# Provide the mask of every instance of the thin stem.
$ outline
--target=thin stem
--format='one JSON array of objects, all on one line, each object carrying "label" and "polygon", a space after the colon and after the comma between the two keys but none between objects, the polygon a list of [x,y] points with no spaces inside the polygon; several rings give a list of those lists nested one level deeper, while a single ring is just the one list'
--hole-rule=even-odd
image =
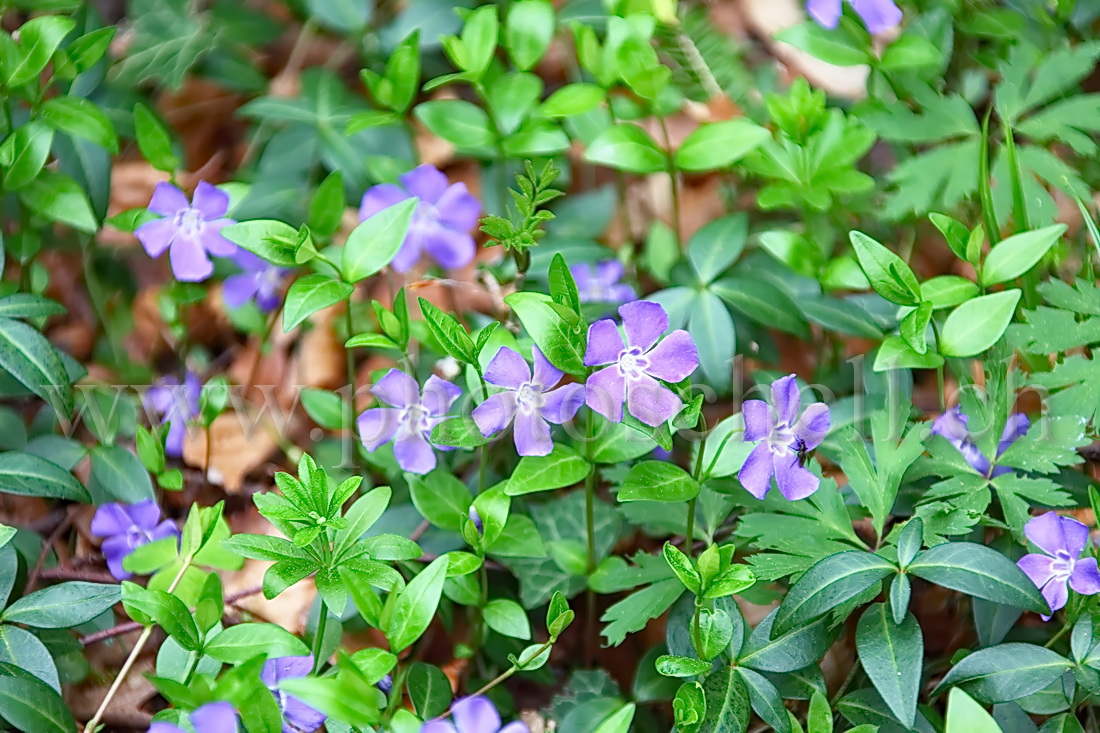
[{"label": "thin stem", "polygon": [[681,241],[681,216],[680,195],[677,170],[671,154],[671,141],[665,117],[658,117],[663,139],[667,161],[667,169],[670,180],[670,185],[672,202],[673,226],[677,246]]},{"label": "thin stem", "polygon": [[[109,705],[125,680],[151,635],[156,625],[152,623],[145,627],[134,646],[93,717],[84,728],[84,733],[92,733],[98,726]],[[188,554],[167,590],[171,594],[176,588],[191,565],[193,557]]]},{"label": "thin stem", "polygon": [[[502,673],[471,695],[471,697],[482,695],[509,678],[519,670],[537,658],[553,645],[555,639],[550,639],[544,643],[537,649],[525,660],[520,660],[520,664],[511,666],[509,669]],[[442,720],[452,715],[452,708],[447,708],[449,709],[433,720]]]},{"label": "thin stem", "polygon": [[327,605],[322,597],[320,601],[319,615],[312,646],[312,651],[314,658],[314,663],[313,674],[317,674],[323,662],[321,654],[327,623],[328,613]]}]

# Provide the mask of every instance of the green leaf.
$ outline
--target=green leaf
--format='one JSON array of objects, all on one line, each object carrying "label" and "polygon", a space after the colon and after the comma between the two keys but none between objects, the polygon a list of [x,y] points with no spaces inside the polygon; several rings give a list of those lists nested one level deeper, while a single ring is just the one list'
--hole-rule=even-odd
[{"label": "green leaf", "polygon": [[413,504],[423,517],[436,526],[449,531],[458,532],[466,519],[472,500],[470,492],[460,480],[447,470],[437,469],[423,476],[412,477],[409,483],[410,492]]},{"label": "green leaf", "polygon": [[911,269],[902,259],[884,246],[861,232],[851,231],[850,239],[860,264],[872,287],[883,297],[891,302],[905,306],[916,306],[920,304],[920,285]]},{"label": "green leaf", "polygon": [[929,279],[921,283],[921,297],[922,301],[931,303],[934,310],[956,306],[970,299],[979,295],[980,291],[977,285],[969,279],[953,275],[944,275]]},{"label": "green leaf", "polygon": [[687,657],[667,655],[662,655],[655,662],[656,669],[662,676],[682,678],[698,676],[708,673],[712,667],[711,662]]},{"label": "green leaf", "polygon": [[324,236],[330,236],[339,229],[345,208],[344,178],[340,170],[334,170],[319,185],[310,202],[308,219],[310,230]]},{"label": "green leaf", "polygon": [[21,598],[3,611],[2,620],[8,623],[17,623],[38,628],[57,629],[74,627],[92,620],[121,600],[121,590],[119,585],[81,582],[72,581],[63,583],[34,592]]},{"label": "green leaf", "polygon": [[71,176],[46,168],[27,186],[19,192],[22,201],[36,213],[52,221],[64,224],[82,232],[93,234],[97,231],[99,225],[86,192]]},{"label": "green leaf", "polygon": [[688,135],[676,152],[674,158],[677,168],[691,172],[718,170],[726,167],[739,160],[771,138],[771,134],[767,129],[747,120],[739,119],[700,125]]},{"label": "green leaf", "polygon": [[19,58],[7,72],[7,86],[16,87],[35,80],[44,69],[63,40],[77,26],[71,18],[56,15],[42,15],[27,21],[19,27]]},{"label": "green leaf", "polygon": [[354,285],[320,274],[311,274],[296,280],[291,286],[288,291],[283,311],[283,332],[289,332],[312,314],[349,298],[354,290]]},{"label": "green leaf", "polygon": [[133,108],[135,137],[142,155],[154,168],[170,173],[174,172],[180,165],[180,160],[173,150],[171,136],[167,129],[156,115],[146,105],[138,103]]},{"label": "green leaf", "polygon": [[586,370],[583,361],[585,350],[585,338],[581,330],[583,324],[579,319],[575,325],[568,323],[550,298],[542,294],[526,292],[519,292],[508,295],[505,299],[543,354],[553,365],[570,374],[583,375]]},{"label": "green leaf", "polygon": [[435,560],[412,579],[398,597],[396,603],[387,606],[388,613],[383,620],[383,629],[393,654],[398,654],[417,640],[427,629],[435,615],[446,578],[448,559],[444,556]]},{"label": "green leaf", "polygon": [[67,416],[73,412],[73,397],[68,373],[58,353],[49,341],[36,329],[20,321],[8,318],[0,318],[0,366],[26,388],[52,406],[55,411]]},{"label": "green leaf", "polygon": [[927,333],[933,310],[932,304],[928,302],[922,302],[917,308],[906,315],[899,326],[899,330],[904,341],[914,352],[922,356],[928,352]]},{"label": "green leaf", "polygon": [[693,499],[700,493],[700,484],[683,469],[671,462],[652,460],[636,464],[631,468],[623,482],[617,498],[622,502],[643,501],[681,502]]},{"label": "green leaf", "polygon": [[949,315],[942,328],[939,352],[945,356],[966,357],[977,355],[994,345],[1003,335],[1009,324],[1021,295],[1021,290],[1013,289],[974,298],[960,305]]},{"label": "green leaf", "polygon": [[39,733],[70,733],[76,729],[76,724],[70,711],[59,693],[41,681],[23,672],[18,667],[5,664],[0,669],[0,715],[18,730]]},{"label": "green leaf", "polygon": [[0,491],[26,496],[64,499],[87,504],[92,502],[87,490],[71,473],[44,459],[32,454],[18,451],[8,451],[0,454]]},{"label": "green leaf", "polygon": [[473,152],[491,152],[496,136],[488,115],[480,108],[468,102],[460,100],[440,100],[425,102],[417,105],[414,110],[415,116],[433,133],[456,146],[459,150]]},{"label": "green leaf", "polygon": [[128,582],[124,589],[124,605],[132,617],[138,615],[135,611],[150,619],[158,625],[184,649],[188,651],[196,651],[200,645],[199,633],[192,613],[179,597],[162,590],[146,590]]},{"label": "green leaf", "polygon": [[885,604],[871,605],[860,618],[856,633],[856,645],[859,658],[868,676],[896,718],[908,728],[912,728],[915,720],[923,660],[924,643],[920,627],[915,617],[909,612],[901,624],[895,624]]},{"label": "green leaf", "polygon": [[953,688],[948,696],[945,733],[1002,733],[1002,729],[988,712],[960,688]]},{"label": "green leaf", "polygon": [[68,310],[56,302],[40,295],[30,293],[14,293],[0,298],[0,317],[24,319],[64,314]]},{"label": "green leaf", "polygon": [[1015,563],[996,550],[979,544],[966,542],[952,542],[935,546],[923,552],[909,565],[907,572],[937,585],[990,601],[1044,614],[1050,613],[1049,607],[1034,584]]},{"label": "green leaf", "polygon": [[755,278],[735,276],[714,281],[708,288],[724,300],[733,308],[759,324],[775,328],[804,337],[808,337],[809,330],[799,307],[785,291],[763,278]]},{"label": "green leaf", "polygon": [[669,542],[666,542],[663,548],[663,556],[666,562],[683,585],[696,596],[700,594],[702,583],[702,577],[689,558],[681,551]]},{"label": "green leaf", "polygon": [[891,562],[877,555],[861,551],[847,551],[828,556],[816,563],[791,587],[778,610],[775,621],[776,631],[781,633],[820,616],[830,610],[870,588],[897,569]]},{"label": "green leaf", "polygon": [[861,38],[843,24],[834,29],[826,29],[811,21],[806,21],[801,24],[784,29],[775,35],[775,39],[792,45],[809,53],[819,59],[838,66],[852,66],[871,63],[875,60],[871,54],[869,39],[866,34]]},{"label": "green leaf", "polygon": [[16,190],[24,187],[33,181],[46,163],[54,137],[54,130],[42,121],[32,120],[17,129],[0,144],[0,163],[6,169],[4,175],[4,187],[9,190]]},{"label": "green leaf", "polygon": [[923,354],[918,354],[901,336],[890,336],[885,339],[877,351],[873,367],[874,372],[879,372],[897,369],[932,369],[944,364],[944,358],[937,353],[928,350]]},{"label": "green leaf", "polygon": [[[17,668],[24,674],[28,674],[41,681],[54,690],[62,691],[56,664],[49,651],[38,637],[26,630],[12,625],[0,625],[0,662],[12,665]],[[8,671],[6,665],[3,670]]]},{"label": "green leaf", "polygon": [[418,301],[425,320],[436,339],[447,353],[462,362],[472,364],[476,362],[475,348],[474,344],[466,330],[452,315],[446,313],[424,298],[419,298]]},{"label": "green leaf", "polygon": [[298,237],[298,230],[282,221],[267,219],[257,219],[232,224],[220,230],[222,235],[242,248],[255,254],[277,266],[284,267],[296,267],[298,263],[296,256]]},{"label": "green leaf", "polygon": [[221,662],[228,664],[240,664],[261,654],[265,654],[270,659],[286,656],[302,656],[309,653],[309,649],[305,643],[285,629],[275,624],[267,623],[249,622],[228,627],[209,640],[203,649],[205,654]]},{"label": "green leaf", "polygon": [[554,301],[562,305],[570,308],[577,313],[581,313],[581,304],[578,290],[575,281],[563,256],[560,252],[554,255],[549,270],[549,276],[550,294]]},{"label": "green leaf", "polygon": [[599,632],[605,637],[610,645],[622,644],[628,634],[640,631],[653,619],[664,613],[684,593],[684,587],[678,579],[668,579],[660,581],[632,594],[611,606],[605,611],[600,620],[608,624]]},{"label": "green leaf", "polygon": [[516,67],[522,71],[527,71],[534,67],[545,53],[553,37],[556,28],[553,4],[547,0],[521,0],[508,6],[508,11],[505,27],[505,46]]},{"label": "green leaf", "polygon": [[557,444],[549,455],[543,456],[521,458],[505,489],[508,496],[514,496],[566,487],[576,484],[585,478],[591,469],[587,461],[568,446]]},{"label": "green leaf", "polygon": [[744,733],[747,729],[750,715],[750,704],[746,687],[741,677],[733,667],[721,666],[706,677],[703,683],[703,692],[706,703],[706,714],[699,728],[700,732]]},{"label": "green leaf", "polygon": [[997,244],[987,255],[980,271],[980,283],[985,287],[1011,280],[1024,274],[1033,268],[1060,238],[1066,230],[1066,224],[1058,224],[1035,230],[1021,233],[1008,237]]},{"label": "green leaf", "polygon": [[[700,608],[699,612],[698,634],[693,637],[693,643],[697,642],[696,651],[702,659],[709,661],[714,659],[730,647],[735,632],[733,618],[730,613],[719,607],[714,609]],[[743,619],[738,615],[738,626],[735,633],[743,635],[744,630]]]},{"label": "green leaf", "polygon": [[906,33],[886,48],[878,64],[880,69],[891,72],[937,67],[943,60],[943,54],[931,41],[914,33]]},{"label": "green leaf", "polygon": [[740,255],[744,248],[748,232],[748,218],[743,212],[725,216],[710,222],[693,235],[688,244],[687,257],[701,283],[709,284],[725,271]]},{"label": "green leaf", "polygon": [[52,98],[42,105],[40,118],[56,130],[97,144],[110,152],[118,153],[118,141],[114,126],[104,113],[91,101],[78,97],[67,96]]},{"label": "green leaf", "polygon": [[691,311],[688,329],[697,347],[700,366],[707,383],[718,387],[724,391],[728,390],[733,359],[736,351],[736,333],[733,320],[728,310],[717,295],[708,291],[697,292]]},{"label": "green leaf", "polygon": [[1059,678],[1072,666],[1072,662],[1052,650],[1035,645],[1022,643],[1007,643],[979,650],[967,656],[950,670],[937,687],[933,694],[948,687],[958,685],[977,697],[988,702],[1006,702],[1016,700],[1041,690]]},{"label": "green leaf", "polygon": [[792,730],[791,723],[791,718],[784,704],[782,695],[772,682],[762,675],[746,668],[737,667],[737,671],[745,685],[752,708],[762,720],[778,733],[788,733]]},{"label": "green leaf", "polygon": [[120,446],[100,446],[91,449],[91,472],[89,488],[99,504],[109,501],[120,501],[126,503],[136,503],[143,500],[155,498],[153,486],[148,472],[135,455],[127,449]]},{"label": "green leaf", "polygon": [[337,532],[334,544],[334,552],[338,558],[368,531],[385,512],[389,505],[392,497],[392,492],[389,486],[379,486],[367,492],[357,499],[347,511],[344,516],[347,526]]},{"label": "green leaf", "polygon": [[780,673],[790,673],[816,663],[834,641],[834,635],[830,633],[826,619],[807,624],[772,638],[773,627],[778,611],[772,611],[753,630],[738,659],[738,664],[761,672]]},{"label": "green leaf", "polygon": [[401,201],[386,208],[362,222],[351,232],[344,246],[342,256],[342,274],[348,283],[356,283],[378,272],[392,261],[405,239],[419,200],[414,197]]},{"label": "green leaf", "polygon": [[488,444],[491,440],[483,436],[476,424],[471,418],[463,417],[456,417],[437,424],[432,430],[430,437],[431,443],[439,445],[457,447],[473,448]]},{"label": "green leaf", "polygon": [[[562,87],[550,95],[542,104],[540,111],[545,117],[566,117],[583,114],[589,112],[602,104],[606,97],[604,89],[596,85],[582,82],[575,82]],[[533,0],[538,3],[542,0]]]},{"label": "green leaf", "polygon": [[593,140],[586,149],[584,156],[585,161],[593,164],[602,165],[615,169],[637,174],[649,174],[665,170],[667,163],[666,154],[642,128],[629,123],[620,123],[608,127]]},{"label": "green leaf", "polygon": [[406,682],[410,699],[417,714],[426,721],[441,715],[450,707],[452,699],[450,683],[445,673],[436,666],[416,661],[410,666]]},{"label": "green leaf", "polygon": [[505,599],[496,599],[489,602],[483,609],[484,618],[487,625],[496,632],[508,637],[524,640],[531,640],[531,634],[530,623],[526,613],[518,603]]}]

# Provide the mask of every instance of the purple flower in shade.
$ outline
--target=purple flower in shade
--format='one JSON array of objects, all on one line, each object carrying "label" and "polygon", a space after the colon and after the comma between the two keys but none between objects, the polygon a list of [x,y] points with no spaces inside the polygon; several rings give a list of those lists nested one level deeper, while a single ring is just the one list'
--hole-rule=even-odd
[{"label": "purple flower in shade", "polygon": [[[426,381],[422,394],[414,378],[396,369],[391,369],[370,391],[383,402],[392,406],[367,409],[359,417],[357,422],[360,438],[367,451],[373,452],[384,443],[393,441],[395,458],[402,469],[411,473],[426,474],[436,467],[436,459],[433,447],[427,440],[433,427],[447,418],[446,413],[462,391],[459,387],[433,375]],[[451,450],[440,445],[439,450]]]},{"label": "purple flower in shade", "polygon": [[[931,432],[946,439],[961,452],[968,464],[981,475],[990,478],[1008,473],[1012,470],[1007,467],[993,466],[991,462],[981,451],[974,442],[968,429],[968,416],[962,413],[959,406],[955,406],[934,420]],[[998,444],[995,458],[999,458],[1006,450],[1028,431],[1030,422],[1027,416],[1017,413],[1009,416]]]},{"label": "purple flower in shade", "polygon": [[[1031,519],[1025,526],[1025,536],[1043,552],[1029,554],[1020,559],[1017,564],[1039,589],[1049,605],[1052,613],[1065,606],[1068,599],[1067,585],[1079,594],[1092,595],[1100,592],[1100,573],[1095,557],[1080,557],[1089,540],[1089,531],[1086,525],[1072,518],[1059,515],[1051,511]],[[1050,616],[1043,616],[1044,621],[1049,620]]]},{"label": "purple flower in shade", "polygon": [[743,440],[747,442],[761,441],[750,453],[738,474],[738,479],[750,494],[759,499],[763,499],[771,487],[773,474],[781,494],[790,501],[802,499],[814,493],[819,487],[820,479],[802,465],[802,459],[807,451],[813,450],[822,442],[830,427],[829,409],[823,402],[812,403],[801,412],[801,396],[794,374],[775,380],[771,386],[773,409],[763,400],[750,400],[743,403],[742,410],[745,426]]},{"label": "purple flower in shade", "polygon": [[587,263],[580,263],[571,267],[570,271],[578,288],[580,301],[584,303],[605,303],[620,304],[633,300],[636,296],[634,289],[629,285],[620,282],[623,276],[623,265],[617,260],[604,260],[593,267]]},{"label": "purple flower in shade", "polygon": [[530,733],[528,726],[519,720],[502,727],[501,717],[495,706],[487,697],[478,695],[461,698],[452,705],[451,712],[453,720],[441,719],[430,720],[421,727],[420,733]]},{"label": "purple flower in shade", "polygon": [[224,217],[228,208],[229,196],[205,181],[200,181],[194,193],[193,202],[189,202],[181,190],[172,184],[163,181],[157,184],[147,209],[163,216],[138,227],[134,232],[149,255],[156,258],[168,250],[172,269],[178,281],[197,282],[207,279],[213,273],[213,264],[208,256],[230,257],[237,251],[236,245],[221,235],[220,230],[234,221]]},{"label": "purple flower in shade", "polygon": [[233,257],[234,262],[242,268],[243,272],[227,277],[223,286],[223,298],[230,307],[237,308],[254,299],[261,311],[270,312],[280,304],[282,283],[289,270],[275,266],[251,252],[240,248]]},{"label": "purple flower in shade", "polygon": [[602,319],[589,327],[587,349],[584,359],[584,366],[609,366],[590,375],[586,385],[586,402],[589,407],[613,422],[622,422],[624,401],[630,414],[642,422],[653,427],[663,424],[681,410],[682,400],[657,380],[673,383],[679,382],[691,374],[699,365],[697,349],[690,335],[685,330],[675,330],[658,343],[670,324],[667,314],[660,304],[647,301],[633,301],[618,308],[626,334],[626,344],[613,319]]},{"label": "purple flower in shade", "polygon": [[572,383],[555,388],[563,376],[563,372],[552,365],[535,345],[533,349],[534,376],[528,364],[518,352],[506,347],[500,348],[490,362],[484,374],[486,381],[506,390],[489,397],[472,411],[472,417],[482,434],[487,437],[506,428],[514,420],[514,440],[519,456],[546,456],[553,448],[549,423],[560,424],[571,420],[584,401],[584,386]]},{"label": "purple flower in shade", "polygon": [[419,199],[409,230],[398,252],[390,264],[398,272],[406,272],[415,266],[425,251],[443,267],[449,269],[461,268],[473,260],[476,245],[469,232],[477,223],[481,210],[480,202],[468,190],[464,183],[450,184],[445,174],[433,166],[425,164],[399,177],[400,184],[379,184],[367,190],[361,202],[359,217],[362,221],[395,204],[411,197]]},{"label": "purple flower in shade", "polygon": [[[870,34],[879,34],[900,25],[904,15],[893,0],[849,0],[854,10],[864,23]],[[842,15],[842,0],[807,0],[806,9],[811,18],[821,26],[832,29],[837,26]]]},{"label": "purple flower in shade", "polygon": [[283,733],[313,733],[324,723],[326,716],[298,699],[279,689],[278,685],[281,680],[307,677],[312,671],[315,658],[311,655],[270,659],[265,662],[261,674],[261,679],[266,687],[273,693],[283,716]]},{"label": "purple flower in shade", "polygon": [[102,548],[110,572],[118,581],[132,577],[123,567],[123,560],[137,548],[154,541],[180,534],[176,524],[170,520],[161,521],[161,510],[152,499],[146,499],[134,504],[110,503],[101,506],[97,509],[91,523],[91,532],[94,536],[103,538]]},{"label": "purple flower in shade", "polygon": [[[193,711],[188,718],[195,733],[237,733],[238,729],[237,713],[229,702],[216,702],[204,705]],[[172,724],[161,722],[154,722],[148,730],[148,733],[187,733],[181,727]]]},{"label": "purple flower in shade", "polygon": [[199,410],[202,385],[197,376],[189,371],[185,375],[183,384],[174,376],[165,377],[147,391],[146,397],[148,404],[160,417],[160,425],[169,424],[165,442],[166,454],[177,459],[183,455],[183,443],[186,436],[188,422],[197,416]]}]

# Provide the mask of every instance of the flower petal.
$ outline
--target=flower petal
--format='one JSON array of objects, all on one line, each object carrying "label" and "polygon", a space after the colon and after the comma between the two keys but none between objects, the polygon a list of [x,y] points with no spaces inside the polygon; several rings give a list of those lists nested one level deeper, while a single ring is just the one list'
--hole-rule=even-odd
[{"label": "flower petal", "polygon": [[639,300],[621,306],[618,311],[622,319],[628,342],[630,346],[639,348],[644,352],[649,352],[668,328],[669,320],[665,309],[659,304],[651,301]]},{"label": "flower petal", "polygon": [[675,330],[654,347],[647,355],[649,365],[646,369],[646,373],[670,383],[677,383],[688,377],[699,365],[698,351],[692,337],[685,330]]},{"label": "flower petal", "polygon": [[629,413],[650,427],[662,425],[677,414],[682,409],[683,404],[679,397],[669,389],[647,375],[642,375],[635,379],[627,382],[627,401]]},{"label": "flower petal", "polygon": [[427,474],[436,467],[436,458],[434,450],[423,435],[406,433],[397,437],[394,443],[394,454],[398,464],[405,471],[418,474]]},{"label": "flower petal", "polygon": [[876,35],[896,27],[901,24],[903,17],[902,10],[891,0],[850,0],[852,7],[864,22],[869,33]]},{"label": "flower petal", "polygon": [[585,400],[585,390],[582,384],[571,383],[544,393],[544,403],[541,409],[541,416],[550,422],[556,424],[562,424],[572,419]]},{"label": "flower petal", "polygon": [[357,420],[357,428],[360,440],[367,452],[374,452],[382,445],[393,440],[399,427],[400,410],[391,408],[371,408],[360,414]]},{"label": "flower petal", "polygon": [[423,248],[444,269],[459,269],[466,266],[475,258],[476,246],[472,237],[466,232],[450,229],[438,224],[426,224],[423,228]]},{"label": "flower petal", "polygon": [[221,230],[236,222],[223,218],[208,222],[204,225],[200,239],[202,246],[209,254],[220,257],[233,257],[239,249],[236,244],[227,239],[221,234]]},{"label": "flower petal", "polygon": [[147,732],[148,733],[185,733],[185,731],[177,726],[167,723],[158,721],[151,724]]},{"label": "flower petal", "polygon": [[967,426],[969,417],[962,413],[960,406],[954,406],[934,420],[931,430],[931,434],[940,435],[957,447],[970,436]]},{"label": "flower petal", "polygon": [[190,203],[184,193],[176,186],[166,181],[162,181],[157,183],[149,203],[146,208],[155,213],[170,217],[182,210],[190,207]]},{"label": "flower petal", "polygon": [[151,499],[144,499],[140,501],[123,507],[131,519],[134,526],[147,531],[153,529],[161,519],[161,508]]},{"label": "flower petal", "polygon": [[742,413],[745,427],[743,441],[752,442],[764,439],[769,435],[774,425],[774,417],[770,406],[762,400],[747,400],[742,405]]},{"label": "flower petal", "polygon": [[505,429],[512,420],[515,413],[514,396],[512,392],[504,392],[492,395],[472,410],[471,416],[483,436],[488,437]]},{"label": "flower petal", "polygon": [[490,700],[483,696],[470,696],[456,701],[451,708],[454,720],[460,733],[497,733],[501,725],[501,721],[498,711]]},{"label": "flower petal", "polygon": [[429,164],[423,164],[404,174],[399,177],[400,184],[413,195],[425,202],[435,204],[447,189],[449,182],[445,174],[435,167]]},{"label": "flower petal", "polygon": [[413,377],[395,368],[391,368],[370,390],[374,395],[387,404],[395,407],[404,408],[419,403],[419,386]]},{"label": "flower petal", "polygon": [[770,488],[774,468],[772,454],[766,443],[761,443],[751,451],[738,473],[738,480],[748,492],[756,498],[762,500]]},{"label": "flower petal", "polygon": [[169,253],[171,266],[176,279],[182,282],[199,282],[208,278],[213,273],[213,265],[207,255],[202,243],[194,239],[177,236],[172,242]]},{"label": "flower petal", "polygon": [[462,394],[462,389],[456,385],[433,375],[425,382],[420,401],[430,416],[440,417],[447,413],[451,406]]},{"label": "flower petal", "polygon": [[[1067,582],[1063,580],[1054,579],[1049,582],[1041,589],[1041,593],[1050,607],[1052,614],[1066,605],[1068,598],[1068,591]],[[1044,620],[1049,620],[1050,616],[1043,615]]]},{"label": "flower petal", "polygon": [[1006,423],[997,447],[997,457],[1004,453],[1008,448],[1027,433],[1030,427],[1030,421],[1028,417],[1021,413],[1016,413],[1009,416]]},{"label": "flower petal", "polygon": [[180,537],[180,531],[175,522],[171,520],[164,520],[155,526],[149,533],[151,542],[171,537]]},{"label": "flower petal", "polygon": [[465,183],[460,182],[450,185],[434,204],[438,213],[439,221],[448,228],[460,232],[466,233],[476,225],[482,209],[479,200],[469,192]]},{"label": "flower petal", "polygon": [[557,385],[563,377],[563,372],[548,361],[536,344],[532,349],[532,355],[534,363],[534,370],[533,381],[541,387],[544,392]]},{"label": "flower petal", "polygon": [[795,436],[804,441],[806,450],[811,450],[817,447],[823,441],[829,430],[831,422],[829,408],[823,403],[818,402],[810,404],[804,411],[793,429]]},{"label": "flower petal", "polygon": [[241,273],[229,277],[224,281],[222,289],[222,296],[225,303],[232,308],[238,308],[251,301],[256,297],[260,284],[256,275],[252,273]]},{"label": "flower petal", "polygon": [[819,478],[800,464],[797,454],[789,453],[785,455],[775,455],[773,463],[776,476],[776,483],[783,496],[790,501],[795,501],[808,497],[818,489],[820,484]]},{"label": "flower petal", "polygon": [[109,537],[126,533],[132,525],[132,519],[120,503],[113,502],[100,506],[96,511],[91,522],[90,529],[93,536],[100,537]]},{"label": "flower petal", "polygon": [[623,276],[623,265],[618,259],[607,259],[596,264],[595,271],[595,276],[606,286],[611,286],[617,284]]},{"label": "flower petal", "polygon": [[283,729],[283,733],[314,733],[325,722],[327,715],[313,708],[297,698],[286,693],[282,693],[281,706],[285,723]]},{"label": "flower petal", "polygon": [[1028,521],[1024,529],[1027,539],[1049,555],[1054,556],[1060,551],[1067,551],[1072,558],[1078,558],[1087,543],[1089,534],[1087,526],[1078,521],[1068,517],[1064,517],[1050,511]]},{"label": "flower petal", "polygon": [[1074,591],[1082,595],[1092,595],[1100,592],[1100,572],[1096,558],[1088,557],[1079,560],[1075,565],[1069,579],[1069,584]]},{"label": "flower petal", "polygon": [[605,319],[594,322],[589,328],[586,353],[583,362],[585,366],[595,366],[609,364],[616,361],[625,348],[622,337],[614,321],[610,319]]},{"label": "flower petal", "polygon": [[795,375],[792,374],[774,381],[771,386],[772,401],[777,415],[777,423],[792,427],[798,418],[801,402],[801,398]]},{"label": "flower petal", "polygon": [[385,209],[399,202],[410,198],[411,194],[395,184],[384,183],[376,185],[367,190],[362,197],[358,215],[360,222],[365,220]]},{"label": "flower petal", "polygon": [[971,440],[967,439],[962,441],[956,446],[967,462],[975,471],[984,476],[989,476],[991,465],[989,460]]},{"label": "flower petal", "polygon": [[390,266],[395,272],[403,273],[413,269],[419,262],[422,256],[424,240],[424,226],[414,219],[398,251],[390,262]]},{"label": "flower petal", "polygon": [[1055,576],[1052,568],[1053,558],[1047,555],[1036,553],[1031,553],[1019,559],[1016,563],[1024,573],[1034,583],[1037,588],[1041,589]]},{"label": "flower petal", "polygon": [[200,181],[197,185],[192,200],[192,208],[197,209],[208,222],[222,217],[226,214],[229,204],[229,195],[206,181]]},{"label": "flower petal", "polygon": [[552,451],[553,447],[549,423],[538,414],[518,412],[516,416],[513,430],[514,442],[519,456],[546,456]]},{"label": "flower petal", "polygon": [[836,28],[842,15],[842,5],[841,0],[807,0],[806,5],[806,10],[810,17],[820,25],[826,28]]},{"label": "flower petal", "polygon": [[426,722],[419,728],[419,733],[459,733],[452,722],[450,720],[434,719]]},{"label": "flower petal", "polygon": [[130,535],[123,534],[110,537],[104,540],[100,546],[106,560],[108,568],[112,576],[118,580],[126,580],[133,575],[123,568],[123,561],[137,545],[130,539]]},{"label": "flower petal", "polygon": [[261,671],[261,679],[268,688],[274,689],[280,680],[305,677],[311,673],[314,665],[314,659],[312,655],[303,656],[291,656],[269,659],[265,662]]},{"label": "flower petal", "polygon": [[149,256],[155,258],[160,256],[168,249],[176,235],[177,228],[172,218],[160,218],[145,223],[135,229],[134,233]]},{"label": "flower petal", "polygon": [[484,371],[485,380],[494,385],[508,388],[512,390],[518,390],[523,384],[531,380],[531,371],[528,364],[519,353],[509,347],[500,347]]},{"label": "flower petal", "polygon": [[596,372],[589,377],[585,385],[586,392],[585,396],[586,404],[592,409],[612,422],[622,422],[623,416],[623,404],[626,400],[626,381],[614,366]]}]

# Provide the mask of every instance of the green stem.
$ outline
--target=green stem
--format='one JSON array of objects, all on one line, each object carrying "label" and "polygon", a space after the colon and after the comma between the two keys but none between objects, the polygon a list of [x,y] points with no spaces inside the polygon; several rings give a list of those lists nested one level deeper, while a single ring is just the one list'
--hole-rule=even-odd
[{"label": "green stem", "polygon": [[[472,696],[480,696],[492,689],[509,678],[523,667],[535,660],[549,648],[553,645],[555,639],[550,639],[544,643],[525,659],[521,659],[519,665],[512,665],[509,669],[502,673],[471,695]],[[433,720],[442,720],[452,715],[452,708],[447,708],[449,709]]]},{"label": "green stem", "polygon": [[327,603],[321,598],[317,625],[315,631],[312,647],[312,651],[314,658],[314,665],[313,674],[317,674],[319,671],[323,662],[321,654],[327,624],[328,612]]}]

